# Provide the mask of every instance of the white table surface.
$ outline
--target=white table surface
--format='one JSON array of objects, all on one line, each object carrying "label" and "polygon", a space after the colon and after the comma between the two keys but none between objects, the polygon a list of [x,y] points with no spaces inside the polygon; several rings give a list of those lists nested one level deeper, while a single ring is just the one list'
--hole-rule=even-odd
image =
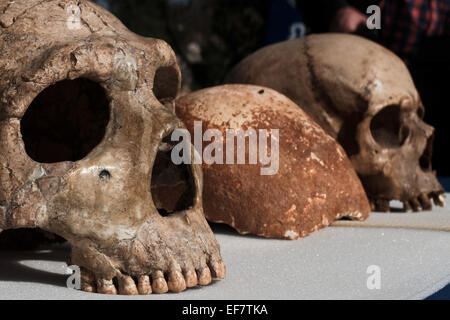
[{"label": "white table surface", "polygon": [[[182,293],[131,297],[91,294],[69,289],[64,285],[68,276],[64,274],[66,267],[65,258],[69,252],[67,245],[34,252],[0,252],[0,299],[232,299],[237,300],[258,299],[423,299],[450,283],[450,232],[433,230],[435,226],[450,227],[450,205],[448,199],[446,209],[435,208],[432,212],[408,213],[373,213],[367,223],[353,227],[335,226],[321,230],[303,239],[293,241],[266,239],[236,234],[231,228],[214,225],[213,229],[221,246],[222,255],[227,265],[227,278],[205,287],[190,289]],[[367,268],[372,265],[380,267],[381,289],[367,289]],[[382,227],[392,220],[396,228]],[[409,229],[403,229],[401,225],[406,225]]]}]

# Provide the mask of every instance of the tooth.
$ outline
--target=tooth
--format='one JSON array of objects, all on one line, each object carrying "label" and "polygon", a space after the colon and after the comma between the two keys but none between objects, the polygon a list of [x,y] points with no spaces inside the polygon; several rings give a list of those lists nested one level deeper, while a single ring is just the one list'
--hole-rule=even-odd
[{"label": "tooth", "polygon": [[390,212],[390,205],[389,200],[381,199],[377,199],[375,203],[376,206],[376,210],[380,212]]},{"label": "tooth", "polygon": [[96,291],[95,288],[95,280],[94,276],[91,272],[84,268],[81,268],[81,290],[85,291],[86,292],[90,292],[92,293]]},{"label": "tooth", "polygon": [[410,203],[412,207],[414,212],[417,212],[422,210],[422,208],[419,202],[416,198],[412,198],[410,201]]},{"label": "tooth", "polygon": [[200,271],[199,272],[198,278],[199,284],[203,286],[207,285],[211,283],[211,273],[209,268],[207,266]]},{"label": "tooth", "polygon": [[445,206],[445,197],[446,199],[445,193],[443,193],[437,194],[439,193],[434,193],[431,195],[434,201],[435,205],[443,207]]},{"label": "tooth", "polygon": [[428,196],[425,194],[420,194],[419,196],[419,200],[423,209],[426,210],[430,210],[432,209],[432,205],[430,200]]},{"label": "tooth", "polygon": [[191,269],[185,273],[186,287],[189,288],[197,286],[198,282],[197,274],[196,274],[195,270]]},{"label": "tooth", "polygon": [[223,261],[215,261],[211,263],[211,266],[212,276],[216,278],[223,279],[225,278],[226,272],[226,267]]},{"label": "tooth", "polygon": [[112,280],[98,279],[97,282],[97,292],[103,294],[108,294],[115,295],[117,294],[117,290]]},{"label": "tooth", "polygon": [[404,201],[403,204],[403,211],[406,212],[412,212],[412,208],[409,202],[408,201]]},{"label": "tooth", "polygon": [[442,193],[438,195],[433,196],[435,197],[433,198],[436,205],[443,207],[445,206],[445,201],[446,197],[445,193]]},{"label": "tooth", "polygon": [[164,275],[162,271],[157,271],[153,273],[152,274],[152,288],[153,292],[158,294],[167,293],[168,291],[168,286],[166,281],[164,277]]},{"label": "tooth", "polygon": [[138,290],[139,294],[144,295],[148,295],[152,293],[152,290],[149,276],[145,275],[141,275],[143,276],[139,276],[138,281]]},{"label": "tooth", "polygon": [[168,289],[172,292],[180,292],[185,290],[186,288],[186,283],[184,278],[181,272],[179,271],[173,271],[169,273]]},{"label": "tooth", "polygon": [[119,287],[119,294],[124,295],[137,295],[138,291],[134,280],[129,276],[126,276],[122,275],[118,277]]}]

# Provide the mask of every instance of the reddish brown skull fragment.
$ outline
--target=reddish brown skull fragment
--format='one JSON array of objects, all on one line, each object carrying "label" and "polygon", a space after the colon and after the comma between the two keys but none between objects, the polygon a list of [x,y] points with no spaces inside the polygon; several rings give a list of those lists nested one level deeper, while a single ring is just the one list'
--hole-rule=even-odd
[{"label": "reddish brown skull fragment", "polygon": [[[267,237],[294,239],[305,236],[332,223],[336,218],[347,217],[357,220],[364,220],[370,214],[370,207],[361,184],[343,149],[291,100],[273,90],[257,86],[237,85],[228,85],[201,90],[180,98],[176,100],[177,115],[185,122],[194,140],[199,139],[195,130],[195,122],[203,124],[203,130],[200,134],[204,140],[207,129],[213,129],[214,143],[219,143],[215,149],[215,160],[222,158],[222,163],[208,163],[207,149],[212,145],[208,142],[203,143],[203,170],[205,179],[204,200],[205,214],[209,220],[229,224],[241,233],[249,233]],[[261,161],[263,154],[271,155],[273,161]],[[243,150],[245,154],[240,164],[238,156]],[[240,136],[248,140],[243,144],[238,142]],[[267,141],[268,152],[263,145],[265,139]],[[233,147],[233,152],[228,152],[230,143]],[[271,172],[262,170],[264,168],[273,170]],[[217,158],[218,153],[224,154]],[[272,157],[276,153],[278,157]]]}]

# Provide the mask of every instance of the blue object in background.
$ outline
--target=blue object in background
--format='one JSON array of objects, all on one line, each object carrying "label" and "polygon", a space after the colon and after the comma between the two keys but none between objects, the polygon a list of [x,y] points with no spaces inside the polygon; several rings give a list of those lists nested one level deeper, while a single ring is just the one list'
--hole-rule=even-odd
[{"label": "blue object in background", "polygon": [[446,192],[450,192],[450,177],[438,177],[438,179],[441,184],[444,188]]},{"label": "blue object in background", "polygon": [[94,0],[94,2],[103,7],[109,10],[109,0]]},{"label": "blue object in background", "polygon": [[301,37],[307,34],[307,29],[303,21],[302,15],[295,9],[295,0],[272,0],[272,3],[269,17],[266,43],[267,45],[287,40]]},{"label": "blue object in background", "polygon": [[436,293],[426,298],[425,300],[450,300],[450,284],[448,285]]}]

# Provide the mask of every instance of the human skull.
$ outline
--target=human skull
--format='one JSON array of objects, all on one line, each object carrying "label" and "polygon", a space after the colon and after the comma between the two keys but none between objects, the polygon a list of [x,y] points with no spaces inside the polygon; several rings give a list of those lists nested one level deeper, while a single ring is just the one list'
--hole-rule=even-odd
[{"label": "human skull", "polygon": [[[164,41],[141,37],[130,32],[114,16],[95,4],[84,0],[14,1],[0,0],[0,230],[37,227],[65,238],[72,246],[71,263],[82,267],[82,290],[102,293],[139,294],[177,292],[191,286],[209,284],[212,276],[224,278],[225,270],[218,244],[203,215],[202,202],[202,175],[200,166],[177,166],[170,162],[164,138],[183,125],[164,104],[175,98],[180,88],[180,74],[174,52]],[[164,193],[173,190],[180,195],[177,204],[167,204],[162,200]],[[178,180],[185,182],[186,188],[182,190],[176,188]]]},{"label": "human skull", "polygon": [[432,145],[434,128],[423,122],[424,108],[409,72],[404,63],[390,51],[375,43],[357,36],[341,34],[314,35],[269,46],[260,50],[243,60],[228,76],[227,83],[246,83],[266,86],[276,90],[290,97],[344,147],[364,186],[373,208],[380,211],[390,211],[390,200],[401,200],[405,211],[414,210],[431,209],[431,197],[437,205],[443,205],[444,191],[431,167]]},{"label": "human skull", "polygon": [[[210,221],[228,224],[243,234],[253,234],[270,238],[299,239],[331,224],[334,220],[344,217],[354,220],[365,220],[370,213],[370,206],[362,186],[350,162],[341,146],[292,101],[285,96],[269,88],[250,85],[224,85],[205,89],[177,98],[175,102],[177,116],[184,121],[194,141],[199,137],[195,122],[203,124],[200,136],[207,137],[209,133],[214,134],[214,144],[205,143],[201,146],[195,142],[204,156],[203,168],[205,189],[203,194],[205,215]],[[211,145],[215,145],[214,162],[210,161],[209,152]],[[270,161],[264,161],[262,154],[270,154]]]}]

